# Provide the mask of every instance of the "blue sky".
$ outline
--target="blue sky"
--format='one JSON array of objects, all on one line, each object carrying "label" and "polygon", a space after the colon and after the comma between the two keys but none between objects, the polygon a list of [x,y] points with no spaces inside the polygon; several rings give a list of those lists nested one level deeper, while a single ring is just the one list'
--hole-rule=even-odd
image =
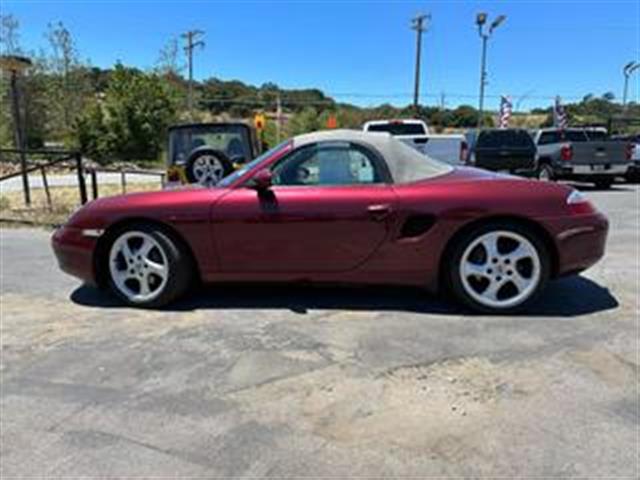
[{"label": "blue sky", "polygon": [[[591,92],[598,95],[611,90],[620,99],[623,80],[621,69],[627,61],[640,59],[640,0],[596,1],[591,0],[571,1],[424,1],[420,2],[256,1],[178,1],[0,0],[1,13],[13,13],[21,23],[21,42],[28,50],[45,46],[44,34],[48,22],[62,20],[75,36],[81,55],[102,68],[118,61],[144,68],[153,66],[160,48],[169,38],[191,28],[206,30],[206,48],[196,54],[196,78],[213,76],[256,84],[272,81],[284,87],[318,87],[339,100],[363,105],[384,103],[406,104],[411,102],[416,35],[409,28],[410,18],[418,12],[431,12],[432,22],[423,42],[422,104],[436,104],[444,91],[447,106],[463,103],[477,105],[480,42],[474,22],[476,12],[485,10],[492,17],[506,13],[507,21],[496,30],[489,44],[487,105],[495,108],[498,94],[510,94],[519,110],[549,104],[557,93],[568,101]],[[630,84],[630,99],[639,101],[639,73]]]}]

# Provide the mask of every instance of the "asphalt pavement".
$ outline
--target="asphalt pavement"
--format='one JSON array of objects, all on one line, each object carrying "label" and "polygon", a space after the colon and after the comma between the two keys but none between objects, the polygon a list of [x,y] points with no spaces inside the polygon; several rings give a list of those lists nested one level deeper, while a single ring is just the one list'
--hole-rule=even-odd
[{"label": "asphalt pavement", "polygon": [[183,477],[442,477],[596,477],[639,478],[639,295],[640,189],[622,184],[612,190],[585,192],[611,219],[611,232],[606,258],[582,275],[553,282],[528,315],[509,317],[468,315],[440,299],[427,297],[420,291],[386,288],[376,289],[207,287],[164,312],[122,308],[113,297],[82,285],[57,270],[45,230],[3,228],[0,234],[1,274],[1,411],[0,476]]}]

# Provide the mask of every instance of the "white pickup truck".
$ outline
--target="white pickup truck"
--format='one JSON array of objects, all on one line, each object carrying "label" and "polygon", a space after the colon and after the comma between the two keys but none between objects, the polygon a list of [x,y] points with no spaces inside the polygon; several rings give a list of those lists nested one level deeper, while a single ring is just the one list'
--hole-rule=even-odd
[{"label": "white pickup truck", "polygon": [[461,134],[431,134],[425,122],[421,120],[413,119],[395,119],[391,120],[375,120],[366,122],[363,127],[363,130],[369,132],[387,132],[402,141],[428,156],[450,164],[461,164],[466,150],[465,137]]}]

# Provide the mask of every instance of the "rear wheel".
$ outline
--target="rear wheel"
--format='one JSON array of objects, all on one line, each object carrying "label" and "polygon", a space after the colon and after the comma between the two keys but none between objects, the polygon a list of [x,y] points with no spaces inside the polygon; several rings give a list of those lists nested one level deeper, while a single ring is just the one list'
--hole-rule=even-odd
[{"label": "rear wheel", "polygon": [[596,188],[601,189],[610,189],[613,183],[613,179],[600,179],[593,182],[595,183]]},{"label": "rear wheel", "polygon": [[459,240],[453,249],[452,261],[448,263],[448,277],[450,288],[457,299],[474,310],[483,313],[509,313],[521,310],[533,301],[548,282],[550,266],[549,255],[543,242],[528,228],[508,222],[500,222],[478,227]]},{"label": "rear wheel", "polygon": [[176,299],[186,291],[193,276],[189,257],[177,240],[163,230],[153,225],[141,224],[125,229],[117,234],[109,249],[108,260],[109,284],[114,293],[128,304],[143,307],[159,307],[167,304]]},{"label": "rear wheel", "polygon": [[551,181],[554,179],[554,175],[553,170],[550,165],[545,163],[540,165],[537,170],[536,175],[539,181]]}]

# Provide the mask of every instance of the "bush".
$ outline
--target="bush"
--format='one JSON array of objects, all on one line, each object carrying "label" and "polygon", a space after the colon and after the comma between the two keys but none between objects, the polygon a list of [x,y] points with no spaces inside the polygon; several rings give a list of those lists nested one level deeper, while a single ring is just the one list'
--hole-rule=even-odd
[{"label": "bush", "polygon": [[156,159],[162,150],[167,127],[177,118],[177,98],[168,83],[158,75],[146,73],[118,65],[110,76],[107,89],[103,98],[88,106],[81,117],[77,122],[74,130],[76,142],[83,153],[103,163],[116,159],[121,160],[149,160]]}]

